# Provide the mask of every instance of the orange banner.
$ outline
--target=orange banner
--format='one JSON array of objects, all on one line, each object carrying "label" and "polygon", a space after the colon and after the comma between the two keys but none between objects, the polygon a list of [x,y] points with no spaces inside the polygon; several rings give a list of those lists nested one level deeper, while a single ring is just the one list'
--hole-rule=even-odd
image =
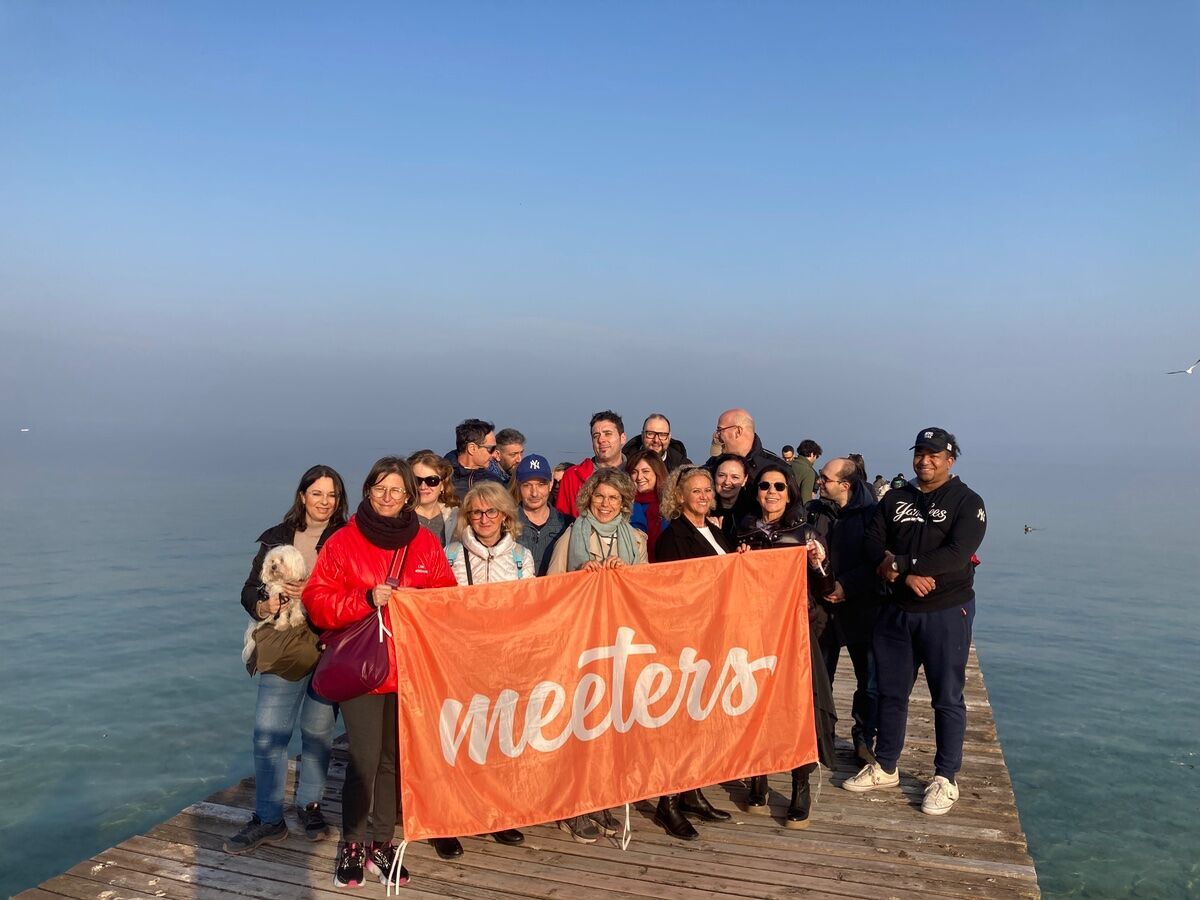
[{"label": "orange banner", "polygon": [[399,680],[400,761],[404,830],[408,840],[483,833],[541,823],[751,775],[782,771],[816,759],[806,599],[806,553],[798,547],[532,579],[501,584],[411,592],[391,607]]}]

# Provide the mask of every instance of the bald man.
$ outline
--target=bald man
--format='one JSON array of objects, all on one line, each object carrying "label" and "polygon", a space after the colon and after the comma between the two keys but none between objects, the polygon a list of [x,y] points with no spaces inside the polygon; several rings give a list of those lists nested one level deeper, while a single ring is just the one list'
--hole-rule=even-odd
[{"label": "bald man", "polygon": [[[770,463],[786,465],[780,457],[765,448],[756,433],[754,420],[747,410],[740,408],[725,410],[719,417],[713,436],[714,446],[720,444],[723,452],[736,454],[746,460],[747,474],[746,484],[751,485],[759,469]],[[705,465],[712,470],[718,452]],[[749,493],[752,497],[754,493],[752,488]]]}]

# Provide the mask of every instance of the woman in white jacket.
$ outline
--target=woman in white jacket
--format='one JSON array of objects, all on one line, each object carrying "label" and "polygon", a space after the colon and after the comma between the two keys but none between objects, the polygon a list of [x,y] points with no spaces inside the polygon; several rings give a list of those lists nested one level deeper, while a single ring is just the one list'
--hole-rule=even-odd
[{"label": "woman in white jacket", "polygon": [[517,542],[521,529],[515,504],[507,490],[497,482],[483,482],[472,488],[464,500],[455,528],[455,540],[446,546],[446,554],[459,585],[487,584],[535,577],[536,570],[531,553]]},{"label": "woman in white jacket", "polygon": [[[515,504],[507,490],[497,482],[481,482],[469,490],[460,508],[455,529],[455,540],[447,545],[445,551],[458,584],[463,586],[488,584],[535,577],[536,569],[531,552],[516,542],[521,530]],[[501,844],[516,845],[524,841],[523,835],[518,829],[505,829],[491,834]]]}]

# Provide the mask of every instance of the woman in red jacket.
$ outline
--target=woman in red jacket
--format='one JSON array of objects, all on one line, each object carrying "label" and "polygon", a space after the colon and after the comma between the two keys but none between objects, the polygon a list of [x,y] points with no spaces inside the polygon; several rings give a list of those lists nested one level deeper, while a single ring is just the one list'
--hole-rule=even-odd
[{"label": "woman in red jacket", "polygon": [[[302,594],[311,621],[322,630],[345,628],[383,608],[384,624],[391,625],[386,607],[394,590],[385,583],[394,561],[400,563],[398,591],[453,586],[457,583],[435,535],[420,526],[413,510],[418,494],[410,465],[398,456],[377,460],[364,481],[362,501],[347,525],[327,541]],[[397,851],[393,839],[397,818],[397,683],[394,647],[388,642],[390,669],[387,679],[373,692],[340,704],[349,742],[350,760],[343,793],[342,840],[337,859],[335,886],[357,886],[364,881],[364,867],[386,880]],[[400,881],[404,883],[408,873],[401,869]]]}]

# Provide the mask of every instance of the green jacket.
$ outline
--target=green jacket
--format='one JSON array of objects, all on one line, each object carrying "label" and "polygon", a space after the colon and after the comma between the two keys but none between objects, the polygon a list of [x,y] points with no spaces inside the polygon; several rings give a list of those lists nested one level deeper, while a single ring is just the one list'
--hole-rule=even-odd
[{"label": "green jacket", "polygon": [[791,464],[799,488],[801,502],[806,504],[813,499],[817,474],[813,467],[806,458],[796,455]]}]

